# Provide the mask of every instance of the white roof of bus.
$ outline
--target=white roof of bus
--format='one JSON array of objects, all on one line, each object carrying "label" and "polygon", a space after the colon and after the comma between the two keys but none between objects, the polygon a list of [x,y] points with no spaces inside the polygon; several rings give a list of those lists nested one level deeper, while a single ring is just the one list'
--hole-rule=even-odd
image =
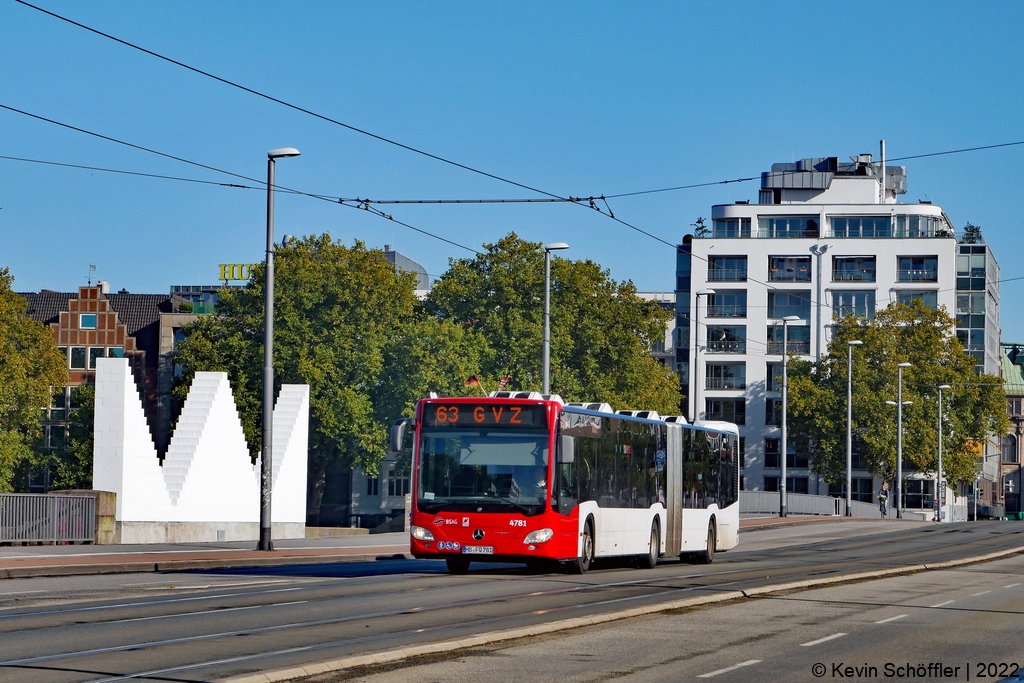
[{"label": "white roof of bus", "polygon": [[694,426],[702,427],[730,433],[738,436],[738,428],[736,424],[723,421],[709,420],[694,420]]}]

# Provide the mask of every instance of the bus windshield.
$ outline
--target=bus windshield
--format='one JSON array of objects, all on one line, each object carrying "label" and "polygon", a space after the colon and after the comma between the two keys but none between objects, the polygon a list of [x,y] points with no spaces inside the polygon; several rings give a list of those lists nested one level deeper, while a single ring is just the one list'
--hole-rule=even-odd
[{"label": "bus windshield", "polygon": [[446,511],[520,512],[528,516],[543,513],[548,487],[549,437],[548,431],[528,430],[477,430],[444,428],[440,430],[422,429],[416,476],[418,510],[427,513]]}]

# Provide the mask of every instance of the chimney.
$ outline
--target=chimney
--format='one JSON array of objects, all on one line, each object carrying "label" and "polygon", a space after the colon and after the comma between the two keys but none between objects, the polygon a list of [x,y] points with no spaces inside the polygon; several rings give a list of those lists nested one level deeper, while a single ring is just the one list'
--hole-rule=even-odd
[{"label": "chimney", "polygon": [[390,252],[391,250],[391,245],[389,244],[385,244],[384,247],[384,251],[386,252]]},{"label": "chimney", "polygon": [[104,280],[99,280],[97,284],[101,293],[105,295],[109,293],[109,282]]}]

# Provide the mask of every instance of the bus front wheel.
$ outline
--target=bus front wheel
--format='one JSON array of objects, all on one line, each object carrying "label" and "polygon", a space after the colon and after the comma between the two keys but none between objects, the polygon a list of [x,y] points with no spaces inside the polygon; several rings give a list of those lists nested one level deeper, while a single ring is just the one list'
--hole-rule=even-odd
[{"label": "bus front wheel", "polygon": [[580,556],[574,561],[570,563],[570,568],[574,574],[583,574],[587,572],[592,562],[594,554],[594,534],[592,522],[588,520],[585,526],[581,546]]},{"label": "bus front wheel", "polygon": [[471,561],[467,558],[462,556],[453,556],[446,558],[446,563],[449,573],[454,574],[463,574],[467,573]]},{"label": "bus front wheel", "polygon": [[711,564],[714,558],[716,545],[716,533],[714,521],[711,521],[709,525],[707,537],[707,546],[704,552],[698,553],[697,560],[698,564]]}]

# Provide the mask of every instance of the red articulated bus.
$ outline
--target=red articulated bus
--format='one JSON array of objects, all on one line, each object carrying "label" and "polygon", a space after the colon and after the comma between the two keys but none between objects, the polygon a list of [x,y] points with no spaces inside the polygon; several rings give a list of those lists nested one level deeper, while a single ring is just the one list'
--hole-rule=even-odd
[{"label": "red articulated bus", "polygon": [[653,567],[660,557],[691,556],[701,562],[712,562],[715,552],[736,546],[739,528],[737,426],[720,422],[689,425],[681,417],[661,419],[654,411],[614,411],[606,404],[564,404],[560,398],[531,392],[496,392],[481,398],[432,398],[419,400],[414,419],[400,420],[392,429],[392,450],[398,450],[412,433],[411,553],[418,558],[445,559],[450,573],[465,573],[472,561],[519,562],[536,565],[563,563],[576,573],[586,572],[595,558],[635,555],[642,566]]}]

